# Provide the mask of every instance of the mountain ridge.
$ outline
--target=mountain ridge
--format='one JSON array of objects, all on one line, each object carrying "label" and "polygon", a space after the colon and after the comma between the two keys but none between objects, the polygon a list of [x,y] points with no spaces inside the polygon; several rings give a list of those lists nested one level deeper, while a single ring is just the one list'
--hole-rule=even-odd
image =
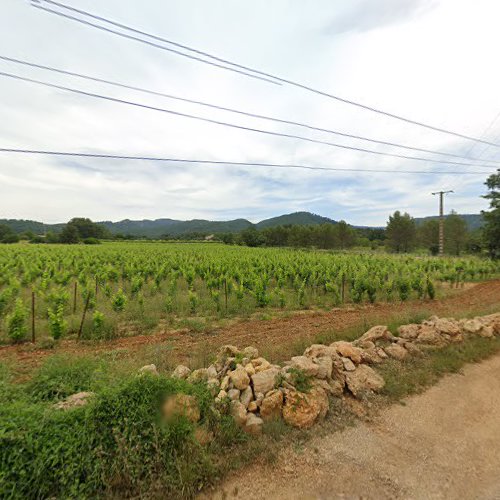
[{"label": "mountain ridge", "polygon": [[[179,220],[168,218],[134,220],[126,219],[119,221],[102,221],[96,222],[105,227],[113,234],[121,234],[139,237],[159,238],[165,235],[176,236],[195,233],[207,234],[218,233],[235,233],[240,232],[250,227],[254,227],[259,230],[282,225],[315,225],[327,223],[335,224],[339,221],[324,216],[304,211],[299,211],[265,219],[254,224],[246,219],[242,218],[222,221],[215,221],[203,219]],[[50,231],[59,232],[63,229],[65,223],[48,224],[36,221],[20,219],[0,219],[0,224],[5,224],[18,233],[30,231],[36,234],[45,234]],[[476,229],[482,225],[482,216],[478,214],[460,214],[466,221],[469,229]],[[417,225],[429,220],[435,219],[439,216],[430,216],[426,217],[415,218]],[[379,228],[384,226],[352,226],[356,228]]]}]

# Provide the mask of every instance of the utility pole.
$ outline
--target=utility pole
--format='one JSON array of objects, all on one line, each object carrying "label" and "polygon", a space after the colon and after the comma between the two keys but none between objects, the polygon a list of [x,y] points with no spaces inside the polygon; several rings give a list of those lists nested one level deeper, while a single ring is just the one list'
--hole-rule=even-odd
[{"label": "utility pole", "polygon": [[432,195],[438,195],[438,193],[440,197],[439,214],[439,256],[442,257],[444,253],[444,195],[448,193],[452,193],[455,191],[450,190],[446,191],[433,192]]}]

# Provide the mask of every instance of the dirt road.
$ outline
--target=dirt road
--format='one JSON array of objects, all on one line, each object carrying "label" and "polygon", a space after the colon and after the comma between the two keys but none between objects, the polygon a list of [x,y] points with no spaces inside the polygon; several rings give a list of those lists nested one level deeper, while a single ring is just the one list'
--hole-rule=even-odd
[{"label": "dirt road", "polygon": [[229,479],[211,498],[218,499],[224,498],[281,499],[335,499],[339,498],[406,499],[500,499],[500,355],[478,364],[466,366],[462,374],[450,375],[421,395],[408,398],[405,406],[397,405],[383,410],[370,424],[362,423],[346,430],[311,440],[300,454],[287,447],[274,466],[255,466]]}]

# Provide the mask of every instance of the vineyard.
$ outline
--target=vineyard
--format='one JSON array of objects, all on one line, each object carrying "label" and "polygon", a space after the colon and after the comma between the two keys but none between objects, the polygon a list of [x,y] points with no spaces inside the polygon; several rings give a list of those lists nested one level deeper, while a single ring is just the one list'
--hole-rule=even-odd
[{"label": "vineyard", "polygon": [[490,278],[499,275],[500,267],[496,262],[471,257],[443,259],[379,254],[336,253],[282,249],[237,247],[214,244],[108,243],[98,246],[16,245],[0,247],[0,338],[1,342],[29,340],[35,331],[37,338],[52,337],[56,339],[70,335],[97,339],[149,331],[160,325],[180,325],[189,319],[246,316],[263,309],[298,310],[312,307],[329,308],[348,303],[371,303],[433,298],[443,289],[462,286],[466,282]]}]

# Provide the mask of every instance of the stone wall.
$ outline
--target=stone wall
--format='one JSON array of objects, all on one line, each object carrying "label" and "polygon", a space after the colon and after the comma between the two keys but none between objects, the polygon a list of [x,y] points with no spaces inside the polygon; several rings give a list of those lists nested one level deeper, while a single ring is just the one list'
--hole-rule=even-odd
[{"label": "stone wall", "polygon": [[[500,313],[492,315],[460,320],[433,316],[419,324],[410,324],[399,327],[397,336],[393,335],[386,326],[376,326],[370,329],[354,342],[338,341],[329,345],[315,344],[308,347],[301,356],[295,356],[281,366],[271,363],[259,355],[258,350],[252,346],[242,349],[229,345],[224,346],[218,354],[215,363],[207,367],[192,371],[187,367],[179,364],[172,376],[186,379],[191,382],[205,381],[214,395],[214,404],[219,405],[229,402],[231,412],[236,422],[247,432],[253,434],[260,433],[265,420],[283,418],[288,424],[298,428],[308,428],[327,415],[330,397],[340,397],[347,392],[359,399],[367,393],[380,391],[384,386],[384,379],[373,367],[391,358],[402,361],[411,356],[420,356],[423,350],[440,348],[453,343],[462,342],[469,336],[493,337],[500,334]],[[154,367],[143,367],[149,371]]]}]

